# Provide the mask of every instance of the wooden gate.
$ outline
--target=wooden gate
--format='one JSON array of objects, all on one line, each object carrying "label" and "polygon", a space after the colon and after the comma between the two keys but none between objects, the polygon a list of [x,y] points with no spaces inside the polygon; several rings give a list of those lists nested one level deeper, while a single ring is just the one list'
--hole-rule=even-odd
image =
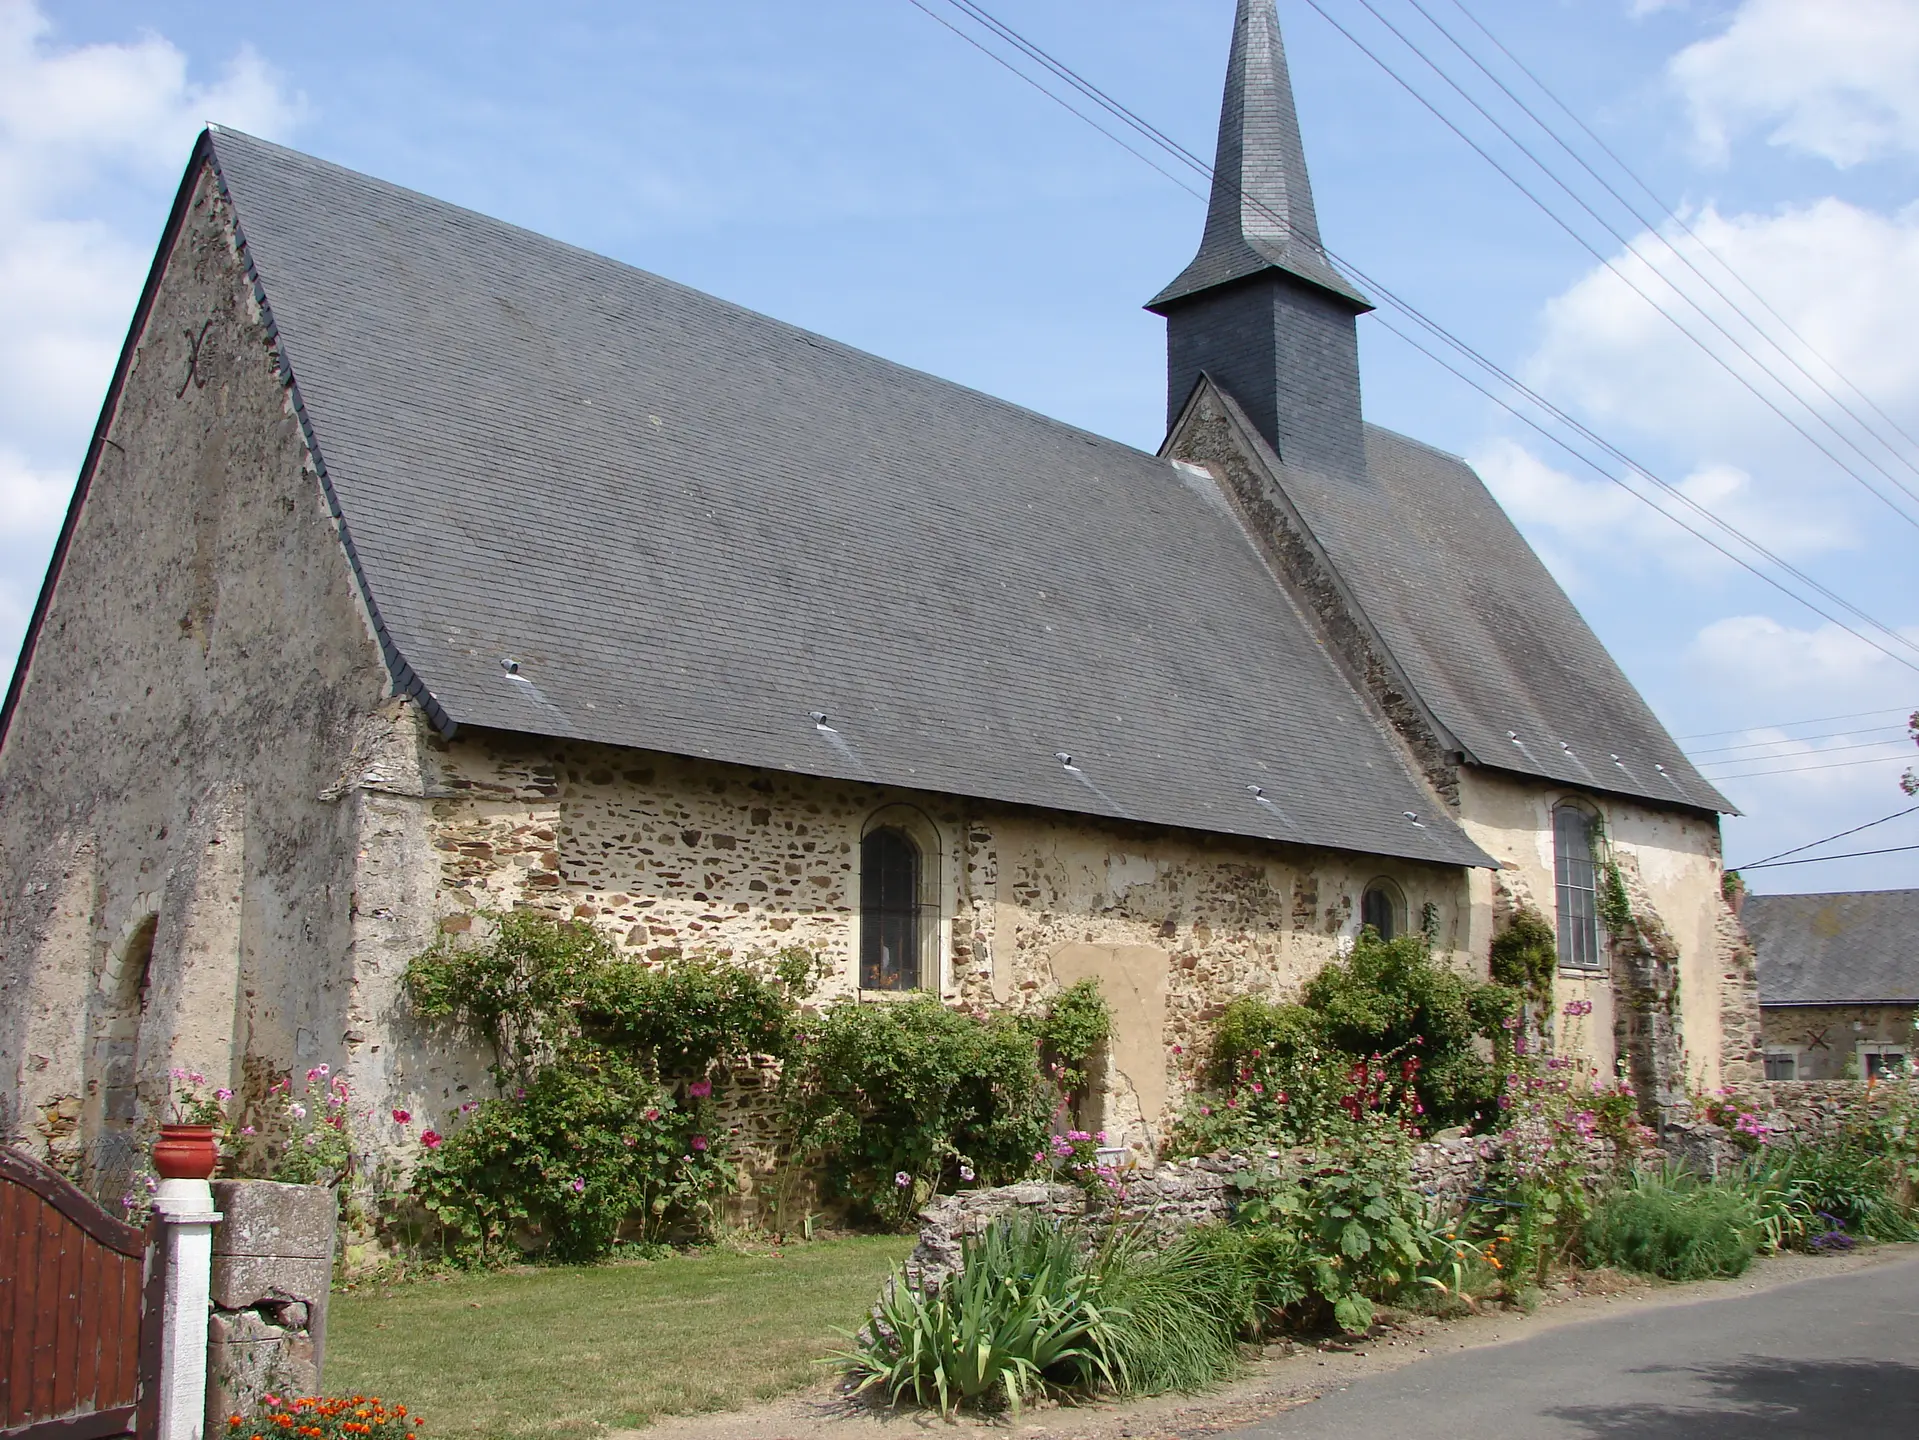
[{"label": "wooden gate", "polygon": [[163,1274],[160,1247],[149,1244],[148,1234],[114,1217],[62,1177],[18,1151],[0,1145],[0,1440],[91,1440],[124,1435],[151,1436],[157,1411]]}]

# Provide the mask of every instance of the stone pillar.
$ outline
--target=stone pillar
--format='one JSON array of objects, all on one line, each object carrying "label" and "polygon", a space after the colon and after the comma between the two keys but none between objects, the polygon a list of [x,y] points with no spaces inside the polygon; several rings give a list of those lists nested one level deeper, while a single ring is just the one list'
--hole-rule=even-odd
[{"label": "stone pillar", "polygon": [[319,1394],[336,1222],[335,1200],[331,1188],[260,1181],[217,1181],[212,1189],[226,1217],[213,1248],[211,1340],[204,1402],[209,1434],[223,1434],[227,1416],[255,1414],[263,1393]]},{"label": "stone pillar", "polygon": [[209,1292],[213,1227],[220,1219],[207,1181],[202,1179],[166,1179],[159,1183],[154,1206],[163,1226],[166,1274],[158,1426],[158,1440],[203,1440],[207,1367]]}]

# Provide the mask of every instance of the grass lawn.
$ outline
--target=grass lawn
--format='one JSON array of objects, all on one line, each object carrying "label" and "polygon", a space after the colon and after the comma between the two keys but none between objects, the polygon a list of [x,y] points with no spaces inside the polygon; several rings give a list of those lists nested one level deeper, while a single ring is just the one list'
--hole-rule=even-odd
[{"label": "grass lawn", "polygon": [[891,1265],[911,1251],[912,1237],[856,1237],[791,1246],[780,1256],[717,1251],[599,1267],[542,1268],[414,1281],[335,1294],[329,1309],[325,1388],[331,1394],[367,1393],[407,1405],[425,1418],[424,1440],[588,1436],[602,1426],[633,1427],[665,1415],[726,1409],[800,1388],[826,1373],[815,1361],[840,1345],[832,1327],[854,1328],[864,1316]]}]

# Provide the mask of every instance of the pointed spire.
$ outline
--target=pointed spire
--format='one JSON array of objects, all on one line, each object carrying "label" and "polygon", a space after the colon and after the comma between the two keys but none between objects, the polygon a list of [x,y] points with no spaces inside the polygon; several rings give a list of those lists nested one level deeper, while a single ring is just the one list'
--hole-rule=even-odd
[{"label": "pointed spire", "polygon": [[1333,269],[1322,248],[1274,0],[1239,0],[1222,108],[1213,187],[1204,234],[1197,256],[1146,308],[1163,314],[1166,306],[1222,284],[1275,268],[1330,292],[1365,310],[1373,308],[1363,295]]}]

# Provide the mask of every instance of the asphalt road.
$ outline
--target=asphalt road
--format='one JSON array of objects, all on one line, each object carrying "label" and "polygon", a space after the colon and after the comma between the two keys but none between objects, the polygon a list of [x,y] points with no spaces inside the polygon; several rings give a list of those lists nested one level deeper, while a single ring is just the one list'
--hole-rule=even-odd
[{"label": "asphalt road", "polygon": [[1642,1440],[1783,1440],[1788,1437],[1919,1436],[1919,1256],[1740,1296],[1653,1308],[1557,1327],[1518,1341],[1446,1354],[1373,1377],[1233,1435],[1236,1440],[1324,1440],[1390,1435],[1393,1439],[1586,1440],[1587,1436]]}]

